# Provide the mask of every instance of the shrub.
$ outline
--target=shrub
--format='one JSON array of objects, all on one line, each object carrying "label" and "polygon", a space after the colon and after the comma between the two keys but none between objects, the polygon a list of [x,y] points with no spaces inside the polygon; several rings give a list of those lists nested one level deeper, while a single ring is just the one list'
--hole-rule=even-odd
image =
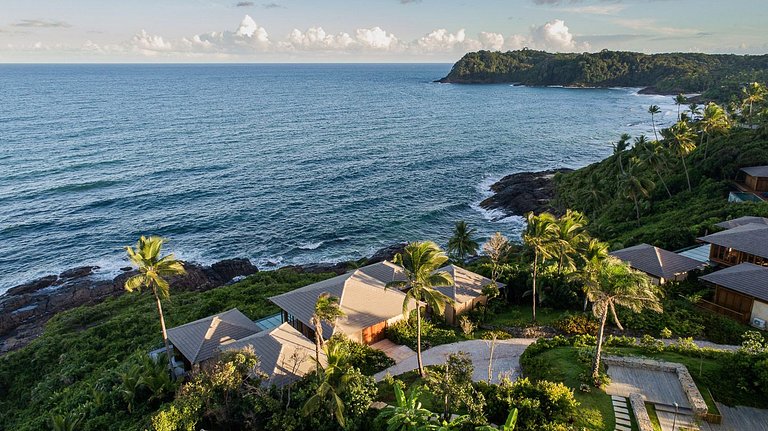
[{"label": "shrub", "polygon": [[489,385],[485,383],[478,383],[478,387],[485,397],[487,405],[487,419],[493,423],[503,423],[512,408],[518,408],[517,430],[523,431],[549,429],[558,429],[549,427],[565,426],[574,420],[578,405],[571,390],[561,383],[554,383],[545,380],[533,382],[525,377],[512,382],[506,379],[502,380],[498,385]]},{"label": "shrub", "polygon": [[646,334],[641,338],[640,343],[641,347],[646,351],[650,353],[658,353],[663,351],[665,347],[663,341],[655,339],[655,338],[647,334]]},{"label": "shrub", "polygon": [[481,339],[486,340],[491,340],[495,336],[497,340],[505,340],[513,338],[512,335],[505,331],[499,330],[492,330],[484,332],[481,336]]},{"label": "shrub", "polygon": [[459,317],[459,325],[465,337],[469,337],[472,335],[476,328],[475,324],[467,315]]},{"label": "shrub", "polygon": [[[427,349],[436,345],[446,344],[456,342],[462,339],[457,333],[454,328],[440,327],[436,325],[427,319],[422,319],[422,349]],[[406,345],[412,349],[416,350],[416,323],[414,317],[410,321],[402,320],[388,327],[386,331],[387,337],[396,344]]]},{"label": "shrub", "polygon": [[596,334],[599,328],[598,322],[586,314],[575,314],[573,315],[568,315],[554,322],[553,326],[557,329],[568,335],[592,335]]},{"label": "shrub", "polygon": [[630,336],[619,336],[609,335],[605,341],[606,346],[617,347],[631,347],[635,346],[637,342],[635,338]]},{"label": "shrub", "polygon": [[338,333],[331,338],[331,342],[336,343],[343,343],[347,352],[349,364],[353,367],[358,368],[363,375],[372,375],[389,367],[395,365],[395,361],[387,356],[384,352],[364,344],[353,341],[348,338],[342,333]]}]

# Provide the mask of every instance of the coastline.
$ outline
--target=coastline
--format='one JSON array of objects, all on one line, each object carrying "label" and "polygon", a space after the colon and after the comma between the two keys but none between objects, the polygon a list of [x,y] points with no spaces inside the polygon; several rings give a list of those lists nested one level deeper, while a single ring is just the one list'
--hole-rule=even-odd
[{"label": "coastline", "polygon": [[505,176],[491,185],[489,189],[493,194],[480,202],[479,206],[485,210],[501,212],[505,217],[514,216],[524,216],[529,212],[540,213],[545,211],[557,213],[557,209],[551,204],[555,196],[554,178],[557,173],[573,172],[571,168],[557,168],[543,171],[529,171],[516,173]]},{"label": "coastline", "polygon": [[[121,268],[121,273],[110,279],[97,276],[98,266],[81,266],[64,271],[57,275],[49,275],[12,287],[0,295],[0,355],[22,348],[41,335],[47,322],[56,314],[84,305],[93,305],[126,292],[123,287],[126,280],[138,272],[129,267]],[[223,260],[207,265],[183,261],[187,275],[170,278],[171,290],[190,291],[206,291],[230,284],[260,271],[248,258],[233,258]],[[333,263],[312,263],[271,268],[267,270],[287,269],[302,273],[334,273],[339,275],[345,273],[349,267],[349,261]],[[365,264],[370,264],[390,259],[404,248],[405,243],[397,243],[374,252],[370,257],[364,257],[354,262]]]}]

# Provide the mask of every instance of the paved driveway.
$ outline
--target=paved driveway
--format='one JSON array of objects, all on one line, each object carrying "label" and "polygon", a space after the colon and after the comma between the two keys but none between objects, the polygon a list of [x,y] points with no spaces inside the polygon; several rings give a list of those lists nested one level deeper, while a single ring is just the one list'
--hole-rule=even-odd
[{"label": "paved driveway", "polygon": [[[462,351],[470,354],[474,367],[473,379],[477,381],[488,380],[488,368],[490,352],[488,342],[484,340],[472,340],[436,346],[422,352],[423,361],[425,366],[442,364],[446,362],[448,355]],[[498,382],[500,376],[508,376],[511,380],[520,375],[519,357],[529,345],[536,341],[535,339],[521,339],[497,340],[493,357],[492,382]],[[396,376],[417,368],[417,359],[415,355],[405,359],[391,367],[374,375],[376,381],[380,381],[388,374]]]}]

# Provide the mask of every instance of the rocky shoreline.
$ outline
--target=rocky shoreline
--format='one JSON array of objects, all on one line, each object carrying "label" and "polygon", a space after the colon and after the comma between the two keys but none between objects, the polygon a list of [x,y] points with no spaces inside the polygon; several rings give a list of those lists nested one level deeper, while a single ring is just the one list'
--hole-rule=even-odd
[{"label": "rocky shoreline", "polygon": [[554,176],[558,173],[572,172],[572,169],[562,168],[536,172],[524,172],[507,175],[492,185],[489,189],[495,193],[480,203],[482,209],[502,211],[506,216],[517,215],[522,216],[532,211],[536,213],[548,211],[557,213],[557,209],[551,204],[555,194]]},{"label": "rocky shoreline", "polygon": [[[112,280],[99,278],[93,272],[99,268],[94,266],[72,268],[57,275],[49,275],[12,288],[0,296],[0,355],[23,347],[42,334],[45,325],[55,314],[84,305],[92,305],[123,294],[125,281],[137,272],[129,267],[123,268],[123,272]],[[172,291],[205,291],[226,285],[243,277],[259,272],[258,268],[245,258],[237,258],[224,260],[205,266],[190,262],[182,262],[188,274],[169,279]],[[302,273],[329,273],[342,274],[349,269],[349,262],[320,263],[283,267]],[[359,259],[356,263],[363,265],[390,259],[404,248],[405,243],[399,243],[379,250],[372,257]]]}]

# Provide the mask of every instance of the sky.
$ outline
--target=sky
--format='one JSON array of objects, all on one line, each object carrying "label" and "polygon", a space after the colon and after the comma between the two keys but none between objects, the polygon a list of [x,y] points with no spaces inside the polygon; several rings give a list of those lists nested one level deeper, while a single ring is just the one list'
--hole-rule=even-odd
[{"label": "sky", "polygon": [[269,0],[263,1],[209,0],[0,0],[0,63],[105,62],[455,62],[466,52],[482,49],[506,51],[525,47],[556,52],[592,52],[604,49],[655,52],[693,52],[753,54],[768,54],[768,0]]}]

